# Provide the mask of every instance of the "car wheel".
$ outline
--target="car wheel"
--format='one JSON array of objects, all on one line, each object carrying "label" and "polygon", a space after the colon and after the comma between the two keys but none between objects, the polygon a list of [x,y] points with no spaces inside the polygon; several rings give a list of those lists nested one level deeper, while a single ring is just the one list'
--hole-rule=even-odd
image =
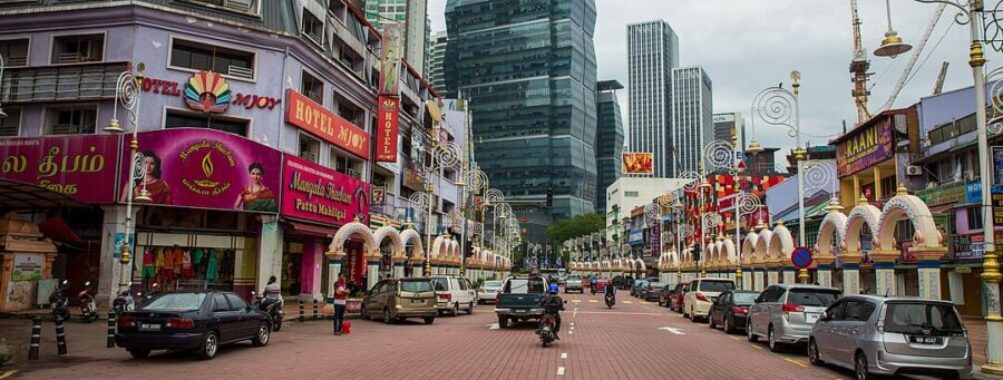
[{"label": "car wheel", "polygon": [[452,311],[452,316],[454,316],[454,317],[459,315],[459,304],[457,303],[455,303],[453,308]]},{"label": "car wheel", "polygon": [[508,324],[509,319],[507,317],[499,316],[498,319],[499,328],[502,329],[506,328]]},{"label": "car wheel", "polygon": [[389,309],[385,309],[383,315],[383,322],[386,324],[392,324],[393,322],[393,318],[392,320],[391,315]]},{"label": "car wheel", "polygon": [[473,302],[470,302],[468,306],[468,308],[466,312],[468,315],[472,315],[474,311],[474,306]]},{"label": "car wheel", "polygon": [[820,358],[820,353],[819,355],[817,344],[815,339],[810,339],[808,345],[808,358],[810,363],[817,366],[823,364],[823,362]]},{"label": "car wheel", "polygon": [[433,317],[425,317],[424,319],[424,323],[430,325],[434,323],[435,318]]},{"label": "car wheel", "polygon": [[711,329],[716,329],[717,326],[715,322],[712,314],[708,314],[707,319],[708,323],[708,327]]},{"label": "car wheel", "polygon": [[862,352],[858,352],[855,356],[854,372],[858,380],[869,380],[875,378],[869,374],[868,369],[868,365],[866,357]]},{"label": "car wheel", "polygon": [[132,357],[138,359],[142,359],[148,357],[151,351],[152,350],[146,349],[128,349],[127,351],[129,352]]},{"label": "car wheel", "polygon": [[266,346],[270,339],[270,334],[271,330],[268,323],[262,322],[259,326],[255,335],[252,339],[252,344],[255,346]]},{"label": "car wheel", "polygon": [[200,346],[198,354],[201,359],[206,360],[210,360],[214,358],[218,350],[219,343],[218,334],[214,331],[209,331],[205,336]]},{"label": "car wheel", "polygon": [[768,343],[769,349],[773,352],[777,352],[781,351],[781,344],[778,342],[776,340],[773,326],[771,325],[768,329]]},{"label": "car wheel", "polygon": [[360,308],[360,319],[363,320],[368,320],[369,318],[366,307],[363,304]]},{"label": "car wheel", "polygon": [[733,328],[729,318],[726,316],[723,321],[722,324],[723,324],[722,328],[723,330],[726,334],[730,334],[734,332],[734,328]]},{"label": "car wheel", "polygon": [[758,342],[758,337],[754,332],[754,330],[751,321],[747,324],[746,328],[747,332],[747,340],[750,342],[754,342],[752,343]]}]

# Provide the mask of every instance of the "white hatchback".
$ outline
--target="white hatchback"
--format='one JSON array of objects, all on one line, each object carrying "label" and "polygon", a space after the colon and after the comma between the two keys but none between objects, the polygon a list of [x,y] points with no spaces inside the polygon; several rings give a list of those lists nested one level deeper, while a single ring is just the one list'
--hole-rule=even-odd
[{"label": "white hatchback", "polygon": [[462,308],[468,314],[472,314],[474,310],[474,305],[477,300],[477,292],[467,278],[452,276],[431,276],[430,281],[434,287],[437,301],[436,305],[436,309],[440,315],[447,313],[457,316]]},{"label": "white hatchback", "polygon": [[477,303],[496,302],[499,291],[501,290],[503,285],[503,281],[489,280],[483,282],[477,290]]},{"label": "white hatchback", "polygon": [[689,291],[685,293],[683,311],[684,317],[690,318],[694,322],[701,318],[707,319],[711,307],[721,292],[735,289],[734,281],[722,278],[700,278],[695,280],[691,281]]}]

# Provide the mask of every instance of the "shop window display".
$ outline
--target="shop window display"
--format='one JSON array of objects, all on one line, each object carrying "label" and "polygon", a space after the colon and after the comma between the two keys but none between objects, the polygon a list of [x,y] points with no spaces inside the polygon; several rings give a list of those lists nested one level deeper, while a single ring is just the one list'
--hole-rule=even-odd
[{"label": "shop window display", "polygon": [[176,245],[167,247],[161,246],[147,247],[144,252],[141,272],[144,288],[151,289],[153,284],[157,282],[159,290],[179,290],[202,289],[233,290],[235,251],[228,249],[180,247]]}]

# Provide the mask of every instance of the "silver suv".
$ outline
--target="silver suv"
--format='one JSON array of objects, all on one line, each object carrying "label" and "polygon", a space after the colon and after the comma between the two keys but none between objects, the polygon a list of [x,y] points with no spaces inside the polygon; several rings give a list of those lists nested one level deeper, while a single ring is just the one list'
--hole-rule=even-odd
[{"label": "silver suv", "polygon": [[822,313],[839,298],[841,291],[834,288],[803,284],[779,284],[769,286],[762,292],[749,309],[747,332],[749,342],[755,342],[761,337],[767,339],[771,350],[775,352],[780,350],[783,344],[807,342],[811,329]]},{"label": "silver suv", "polygon": [[809,360],[814,364],[829,363],[854,370],[858,379],[872,379],[872,374],[891,375],[929,375],[941,378],[972,378],[972,353],[966,332],[952,302],[904,297],[887,298],[863,295],[843,298],[830,306],[815,325],[811,333],[808,348]]}]

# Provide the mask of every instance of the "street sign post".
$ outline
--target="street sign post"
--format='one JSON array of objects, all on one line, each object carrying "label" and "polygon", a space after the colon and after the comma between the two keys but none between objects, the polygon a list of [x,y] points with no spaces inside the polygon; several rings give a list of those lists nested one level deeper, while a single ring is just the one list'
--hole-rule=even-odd
[{"label": "street sign post", "polygon": [[804,247],[797,247],[792,253],[791,257],[791,261],[793,265],[796,269],[804,269],[810,267],[813,262],[812,254],[810,250]]}]

